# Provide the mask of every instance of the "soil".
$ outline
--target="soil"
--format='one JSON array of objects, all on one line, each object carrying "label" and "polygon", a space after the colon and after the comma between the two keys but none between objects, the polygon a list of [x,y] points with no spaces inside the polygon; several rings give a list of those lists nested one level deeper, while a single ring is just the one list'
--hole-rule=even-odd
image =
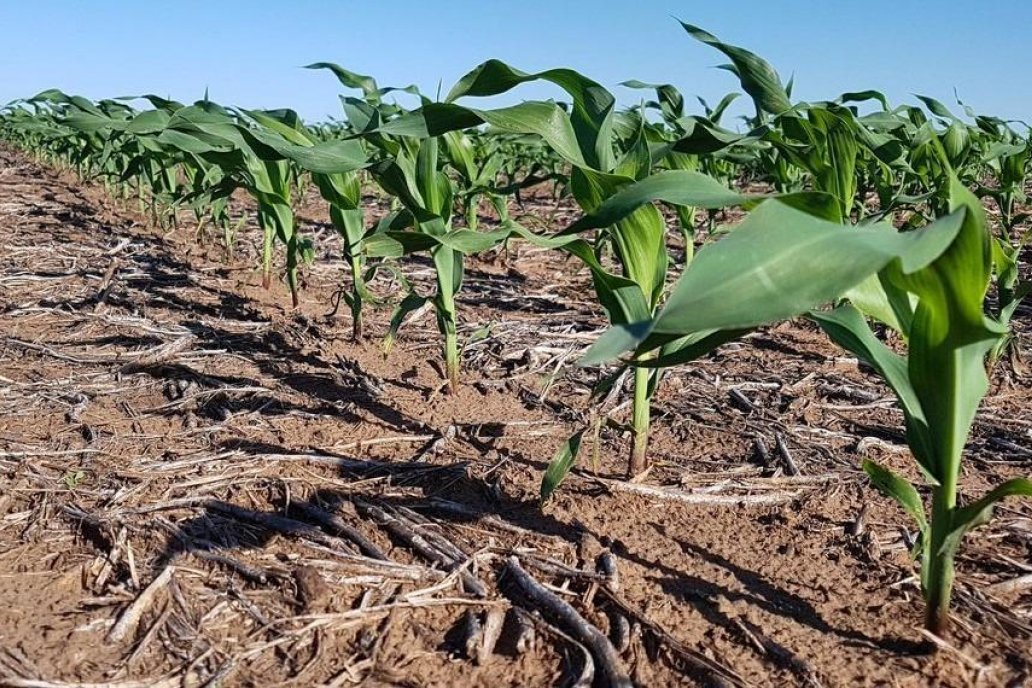
[{"label": "soil", "polygon": [[[936,653],[921,632],[923,605],[909,548],[913,527],[903,512],[872,489],[857,466],[867,456],[918,479],[901,434],[902,419],[887,390],[805,321],[762,330],[692,365],[670,371],[656,396],[651,473],[640,483],[621,483],[629,446],[627,408],[617,408],[595,441],[588,432],[579,468],[544,507],[537,498],[542,470],[568,436],[583,426],[597,372],[573,364],[604,324],[578,263],[522,244],[470,262],[462,298],[463,384],[454,396],[443,387],[432,312],[408,323],[389,358],[381,354],[391,308],[369,309],[364,341],[352,342],[347,307],[328,313],[345,270],[320,203],[308,198],[300,214],[322,255],[306,270],[302,306],[292,311],[283,284],[264,291],[255,264],[256,230],[245,229],[233,259],[182,215],[178,231],[156,229],[130,204],[7,149],[0,152],[0,680],[4,685],[443,686],[539,686],[575,683],[585,672],[584,643],[520,585],[510,559],[604,633],[623,637],[617,663],[637,685],[1026,686],[1032,662],[1032,506],[1013,499],[1000,507],[993,522],[969,535],[959,559],[952,635]],[[1000,363],[971,439],[960,489],[974,496],[1007,478],[1032,473],[1028,310],[1018,315],[1015,356]],[[575,213],[543,191],[520,209],[558,227]],[[486,653],[478,628],[502,619],[501,640]],[[427,264],[412,259],[404,268],[419,282],[430,275]],[[385,273],[372,286],[393,299],[398,290]],[[607,681],[596,660],[597,686]]]}]

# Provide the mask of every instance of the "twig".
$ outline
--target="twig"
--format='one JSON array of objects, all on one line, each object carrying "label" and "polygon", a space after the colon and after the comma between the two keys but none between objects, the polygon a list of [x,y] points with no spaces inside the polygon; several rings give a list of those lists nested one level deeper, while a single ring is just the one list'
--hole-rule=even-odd
[{"label": "twig", "polygon": [[183,544],[185,551],[201,559],[220,565],[236,572],[246,579],[257,584],[264,585],[268,583],[269,575],[266,571],[255,568],[245,563],[216,551],[219,546],[205,539],[193,536],[189,536],[170,522],[160,517],[156,522]]},{"label": "twig", "polygon": [[592,478],[613,492],[623,492],[636,494],[682,502],[690,504],[720,506],[753,505],[768,505],[779,504],[792,501],[800,496],[801,491],[766,494],[732,495],[703,494],[688,492],[621,481],[598,478]]},{"label": "twig", "polygon": [[731,388],[729,391],[729,395],[731,400],[734,405],[744,412],[748,413],[755,410],[755,406],[738,388]]},{"label": "twig", "polygon": [[122,366],[119,370],[118,374],[127,374],[143,370],[176,359],[194,340],[194,336],[185,336],[170,342],[140,353],[134,360]]},{"label": "twig", "polygon": [[954,655],[964,664],[969,668],[981,672],[985,671],[987,667],[968,656],[947,642],[942,638],[923,628],[917,629],[925,638],[939,649],[947,651]]},{"label": "twig", "polygon": [[486,610],[481,637],[481,642],[476,649],[476,664],[481,665],[486,664],[493,652],[501,635],[504,624],[505,616],[505,611],[498,608],[490,608]]},{"label": "twig", "polygon": [[112,282],[120,263],[117,256],[110,261],[110,264],[102,279],[95,301],[92,313],[98,313],[104,305],[109,295]]},{"label": "twig", "polygon": [[152,604],[157,593],[169,583],[175,570],[171,564],[165,566],[155,579],[145,588],[132,604],[126,608],[107,636],[108,642],[119,642],[123,640],[137,628],[142,616]]},{"label": "twig", "polygon": [[640,613],[618,595],[614,590],[607,586],[601,586],[597,592],[624,615],[632,619],[665,645],[676,657],[681,660],[708,685],[716,687],[730,686],[741,688],[749,684],[732,669],[688,647],[674,637],[660,625]]},{"label": "twig", "polygon": [[268,461],[309,461],[315,463],[327,464],[350,470],[366,472],[403,473],[411,473],[435,471],[461,471],[466,469],[468,462],[460,462],[444,465],[435,465],[400,463],[370,460],[358,460],[339,456],[311,453],[313,454],[258,454],[248,455],[252,458]]},{"label": "twig", "polygon": [[182,684],[179,676],[172,676],[154,680],[95,683],[77,683],[55,682],[43,680],[8,677],[0,678],[0,686],[8,688],[179,688]]},{"label": "twig", "polygon": [[348,524],[338,516],[307,502],[291,501],[287,504],[288,510],[297,510],[323,528],[329,530],[332,534],[346,538],[352,541],[362,553],[375,559],[387,561],[388,557],[371,541],[362,534],[359,530]]},{"label": "twig", "polygon": [[1016,592],[1027,588],[1032,587],[1032,574],[1027,574],[1006,581],[998,582],[988,587],[994,593],[1007,593]]},{"label": "twig", "polygon": [[519,553],[521,562],[546,574],[560,578],[565,578],[601,582],[609,580],[608,576],[604,573],[573,568],[557,561],[539,557],[529,554]]},{"label": "twig", "polygon": [[771,458],[769,450],[762,436],[758,434],[754,438],[754,446],[756,455],[759,459],[764,468],[771,468]]},{"label": "twig", "polygon": [[481,598],[487,598],[487,588],[468,571],[462,569],[464,561],[441,551],[440,549],[414,530],[411,526],[398,516],[387,513],[383,508],[356,499],[355,504],[360,514],[368,517],[404,543],[410,548],[429,561],[443,567],[450,572],[459,571],[459,576],[465,590]]},{"label": "twig", "polygon": [[526,572],[521,565],[518,557],[512,556],[507,561],[504,574],[510,578],[522,594],[535,606],[557,618],[574,640],[586,646],[601,669],[601,678],[606,686],[631,688],[632,684],[613,645],[599,629],[589,623],[576,609],[543,586]]},{"label": "twig", "polygon": [[461,503],[437,497],[431,497],[426,505],[414,505],[414,508],[428,508],[466,517],[477,523],[520,536],[535,537],[540,537],[540,534],[508,522],[497,516],[477,509]]},{"label": "twig", "polygon": [[781,434],[776,432],[775,441],[776,449],[784,464],[786,471],[791,476],[800,476],[801,472],[798,466],[795,462]]}]

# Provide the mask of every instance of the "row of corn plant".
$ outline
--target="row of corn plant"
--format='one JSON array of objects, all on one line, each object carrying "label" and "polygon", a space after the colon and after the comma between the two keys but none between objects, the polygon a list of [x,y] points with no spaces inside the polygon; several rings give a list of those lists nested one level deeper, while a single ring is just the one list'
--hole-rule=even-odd
[{"label": "row of corn plant", "polygon": [[[228,203],[238,189],[253,197],[262,238],[260,268],[265,287],[271,286],[275,249],[284,250],[283,275],[295,307],[300,303],[300,267],[315,251],[295,219],[295,205],[309,184],[318,190],[343,245],[354,338],[363,337],[363,306],[372,300],[367,283],[381,266],[404,278],[404,256],[427,254],[435,272],[434,291],[425,296],[412,286],[394,308],[384,347],[389,350],[409,312],[432,306],[441,336],[445,381],[452,391],[460,385],[459,303],[467,258],[509,241],[525,241],[574,256],[586,266],[610,329],[586,352],[586,366],[617,360],[594,390],[601,397],[631,372],[630,477],[647,471],[651,401],[665,369],[690,362],[764,324],[808,314],[836,342],[869,363],[895,392],[906,419],[907,441],[932,494],[926,511],[917,487],[873,462],[863,466],[877,487],[897,500],[917,520],[928,629],[940,634],[946,627],[954,557],[964,532],[988,519],[993,504],[1009,495],[1032,493],[1032,482],[1014,479],[965,505],[957,497],[963,445],[988,384],[987,369],[1005,350],[1009,322],[1030,290],[1020,271],[1031,141],[1010,122],[978,115],[960,102],[968,121],[931,97],[893,109],[878,91],[849,92],[824,102],[793,102],[791,88],[766,61],[695,26],[681,24],[689,35],[723,53],[754,109],[737,131],[721,123],[738,94],[731,94],[699,115],[686,115],[684,96],[669,84],[625,83],[626,88],[655,92],[655,98],[625,110],[603,85],[569,68],[527,73],[490,59],[463,76],[439,103],[412,88],[379,87],[376,80],[331,63],[316,63],[361,96],[343,96],[344,120],[310,127],[290,109],[259,111],[223,107],[206,98],[191,105],[144,95],[152,109],[137,110],[126,100],[91,101],[52,90],[0,110],[0,137],[85,177],[101,180],[118,197],[136,196],[155,223],[175,229],[181,207],[192,211],[199,229],[208,221],[220,228],[230,255],[236,226]],[[509,207],[523,189],[548,181],[574,201],[582,217],[552,234],[513,216]],[[471,107],[469,99],[497,96],[539,80],[558,88],[570,102],[534,101],[493,109]],[[555,491],[576,459],[582,429],[567,441],[543,477],[542,497]],[[392,212],[371,223],[363,206],[363,185],[371,182],[391,199]],[[894,330],[906,344],[906,353],[894,352],[875,336],[871,321]],[[718,213],[734,205],[748,213],[734,228],[717,228]],[[977,197],[991,200],[1001,219],[991,226]],[[416,99],[414,110],[387,99],[392,94]],[[480,216],[484,199],[495,215],[485,228]],[[697,210],[707,212],[707,235],[700,234]],[[684,247],[679,261],[669,251],[675,236]],[[757,184],[771,192],[743,193],[744,184]],[[662,211],[675,215],[672,229]]]}]

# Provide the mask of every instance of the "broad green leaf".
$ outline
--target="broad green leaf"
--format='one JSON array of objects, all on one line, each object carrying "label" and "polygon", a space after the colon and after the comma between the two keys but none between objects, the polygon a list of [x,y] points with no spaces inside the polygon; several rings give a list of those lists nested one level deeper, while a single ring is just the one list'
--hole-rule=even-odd
[{"label": "broad green leaf", "polygon": [[641,365],[652,368],[663,368],[676,366],[696,360],[712,352],[723,344],[736,340],[748,333],[748,329],[733,329],[702,332],[675,339],[669,343],[661,346],[656,358],[645,360]]},{"label": "broad green leaf", "polygon": [[881,104],[882,108],[886,111],[890,110],[887,98],[884,94],[876,90],[867,90],[858,92],[849,92],[841,94],[836,102],[846,103],[855,102],[863,102],[871,100],[875,100]]},{"label": "broad green leaf", "polygon": [[707,175],[698,172],[681,170],[669,170],[653,174],[640,181],[627,184],[604,200],[598,207],[565,229],[563,233],[577,232],[589,229],[609,226],[623,219],[642,206],[654,201],[661,201],[673,204],[706,208],[718,208],[740,204],[748,200],[762,198],[758,196],[747,196],[731,190]]},{"label": "broad green leaf", "polygon": [[553,69],[535,73],[525,73],[498,60],[490,60],[483,63],[459,80],[446,97],[448,103],[464,96],[486,96],[502,94],[520,84],[538,80],[549,81],[564,89],[573,99],[573,109],[570,119],[579,147],[581,156],[587,165],[602,171],[611,170],[614,164],[611,142],[612,117],[616,102],[614,97],[601,85],[571,69]]},{"label": "broad green leaf", "polygon": [[402,115],[375,130],[386,134],[424,138],[443,135],[448,132],[472,128],[485,123],[500,131],[517,134],[533,134],[541,137],[558,153],[574,165],[583,166],[587,165],[569,117],[565,111],[554,103],[533,101],[528,101],[515,106],[490,110],[482,110],[464,107],[453,103],[429,103],[415,111]]},{"label": "broad green leaf", "polygon": [[762,204],[725,238],[701,250],[678,281],[660,314],[645,326],[635,325],[621,334],[608,334],[596,342],[587,354],[588,360],[600,360],[618,355],[617,346],[655,348],[650,335],[684,335],[711,330],[745,329],[795,316],[838,297],[890,263],[898,260],[903,272],[917,270],[948,247],[960,229],[959,217],[944,220],[922,230],[901,234],[888,225],[849,227],[822,220],[771,199]]},{"label": "broad green leaf", "polygon": [[962,452],[977,408],[988,388],[988,379],[985,368],[985,356],[1003,333],[1002,326],[986,318],[982,310],[991,272],[991,247],[981,203],[955,179],[951,182],[950,197],[954,215],[964,214],[960,231],[947,250],[924,269],[905,274],[898,270],[891,270],[888,275],[896,284],[916,294],[919,300],[911,323],[908,362],[908,375],[920,401],[934,445],[927,455],[916,455],[928,473],[941,483],[957,473]]},{"label": "broad green leaf", "polygon": [[928,96],[916,95],[916,97],[924,103],[933,114],[944,119],[955,120],[956,118],[948,108],[942,103],[936,99]]},{"label": "broad green leaf", "polygon": [[818,219],[776,201],[764,202],[724,239],[700,251],[675,288],[653,328],[656,333],[681,334],[711,329],[746,328],[797,315],[819,304],[830,301],[895,259],[900,260],[904,270],[911,269],[945,249],[956,234],[957,225],[940,224],[920,232],[900,233],[886,225],[847,227]]},{"label": "broad green leaf", "polygon": [[906,336],[908,333],[916,299],[908,294],[883,281],[878,274],[870,276],[858,285],[844,294],[844,298],[867,316],[887,325],[894,330]]}]

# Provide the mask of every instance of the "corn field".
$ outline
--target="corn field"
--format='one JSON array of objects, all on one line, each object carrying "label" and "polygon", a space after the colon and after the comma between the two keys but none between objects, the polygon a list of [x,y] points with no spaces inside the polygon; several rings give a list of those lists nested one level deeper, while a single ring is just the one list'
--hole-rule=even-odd
[{"label": "corn field", "polygon": [[[711,561],[698,542],[641,569],[691,604],[698,596],[709,634],[682,637],[676,615],[663,623],[619,581],[632,556],[613,534],[576,527],[579,503],[626,511],[625,541],[649,529],[646,514],[683,514],[733,538],[726,512],[757,523],[835,493],[854,495],[859,512],[847,520],[847,551],[899,550],[865,564],[889,601],[848,607],[870,629],[905,617],[908,631],[892,645],[804,622],[839,645],[869,647],[886,672],[868,680],[915,685],[1020,685],[1032,671],[1032,480],[1027,478],[1032,439],[994,434],[990,396],[1028,400],[1021,339],[1032,275],[1028,268],[1032,127],[926,97],[895,105],[876,89],[831,95],[826,101],[800,102],[767,60],[686,23],[684,33],[724,58],[737,91],[699,110],[673,85],[627,81],[627,104],[589,76],[563,67],[530,74],[497,59],[475,66],[441,97],[389,86],[333,63],[308,64],[342,92],[340,119],[306,123],[293,109],[251,110],[203,99],[188,105],[152,95],[94,101],[53,88],[0,109],[0,141],[13,159],[101,191],[115,214],[137,218],[132,230],[209,261],[205,269],[224,278],[207,328],[149,324],[138,347],[109,359],[18,335],[20,324],[55,315],[142,324],[150,311],[118,305],[133,236],[86,261],[101,286],[95,299],[61,310],[50,299],[4,296],[6,351],[25,359],[109,366],[93,392],[46,386],[77,414],[130,380],[158,380],[172,396],[153,415],[223,399],[226,417],[265,409],[224,400],[261,398],[267,382],[223,377],[218,365],[173,381],[167,374],[220,354],[263,365],[214,328],[233,303],[266,298],[315,353],[341,340],[328,364],[352,399],[291,412],[332,425],[360,407],[380,424],[326,452],[314,435],[297,447],[244,448],[246,433],[207,458],[175,452],[125,471],[132,481],[108,493],[88,457],[107,452],[94,428],[38,457],[59,473],[59,491],[23,504],[14,483],[36,451],[8,442],[0,460],[12,487],[0,499],[11,525],[53,513],[102,552],[82,565],[82,583],[109,621],[89,623],[107,642],[133,648],[119,671],[76,670],[47,676],[13,645],[0,652],[2,685],[499,685],[842,685],[865,680],[810,659],[800,638],[764,627],[763,617],[723,609],[744,599],[803,623],[807,603],[770,599],[762,581],[736,569],[744,598],[663,568],[679,558]],[[729,409],[746,422],[740,468],[676,464],[667,438],[655,450],[657,422],[693,456],[692,437],[719,421],[700,397],[677,398],[700,375],[721,390],[721,370],[755,380],[776,372],[746,352],[775,352],[804,387],[825,375],[797,339],[779,339],[797,330],[855,371],[854,402],[879,414],[879,431],[855,423],[850,446],[893,443],[894,451],[825,450],[829,470],[799,469],[808,441],[778,417],[788,406],[764,406],[769,387],[732,386]],[[505,494],[504,475],[513,459],[476,434],[497,421],[479,414],[475,395],[486,391],[549,416],[544,420],[510,419],[520,433],[544,423],[524,478],[534,489],[522,498]],[[439,654],[451,662],[421,683],[377,649],[401,615],[425,613],[428,625],[459,639]],[[425,363],[437,371],[416,407],[449,409],[435,421],[401,422],[389,399],[405,392],[405,367]],[[69,245],[57,237],[54,251],[24,245],[25,268],[0,280],[12,290],[79,269],[49,263]],[[540,81],[558,88],[563,99],[484,108],[483,101]],[[222,600],[197,609],[183,602],[205,566],[227,581]],[[240,541],[259,553],[272,536],[307,543],[307,554],[242,561]],[[527,259],[546,265],[552,284],[541,296],[508,279]],[[34,379],[3,370],[13,424]],[[783,567],[815,555],[809,527],[792,532]],[[176,552],[145,564],[128,543],[162,536]],[[294,589],[301,611],[262,611],[266,589]],[[502,355],[507,313],[520,313],[521,351]],[[183,256],[162,278],[187,289],[201,283]],[[153,503],[124,501],[157,476],[169,482]],[[202,629],[232,607],[242,615],[213,641]],[[279,343],[263,345],[267,359],[316,356]],[[503,661],[514,676],[543,661],[548,671],[503,680],[488,671]],[[273,510],[233,500],[251,490],[275,496]],[[468,417],[471,468],[454,453],[468,430],[446,414]],[[276,471],[307,462],[314,466],[299,487]],[[527,537],[576,539],[578,551],[556,550]],[[225,532],[184,529],[190,519],[216,518]],[[314,552],[348,571],[298,564]],[[465,502],[447,491],[460,482],[479,496]],[[267,295],[232,290],[253,276]],[[751,114],[732,121],[728,109],[744,103]],[[843,434],[816,422],[812,436]],[[379,445],[405,460],[365,453]],[[555,391],[576,379],[574,397]],[[324,323],[304,314],[331,310]]]}]

